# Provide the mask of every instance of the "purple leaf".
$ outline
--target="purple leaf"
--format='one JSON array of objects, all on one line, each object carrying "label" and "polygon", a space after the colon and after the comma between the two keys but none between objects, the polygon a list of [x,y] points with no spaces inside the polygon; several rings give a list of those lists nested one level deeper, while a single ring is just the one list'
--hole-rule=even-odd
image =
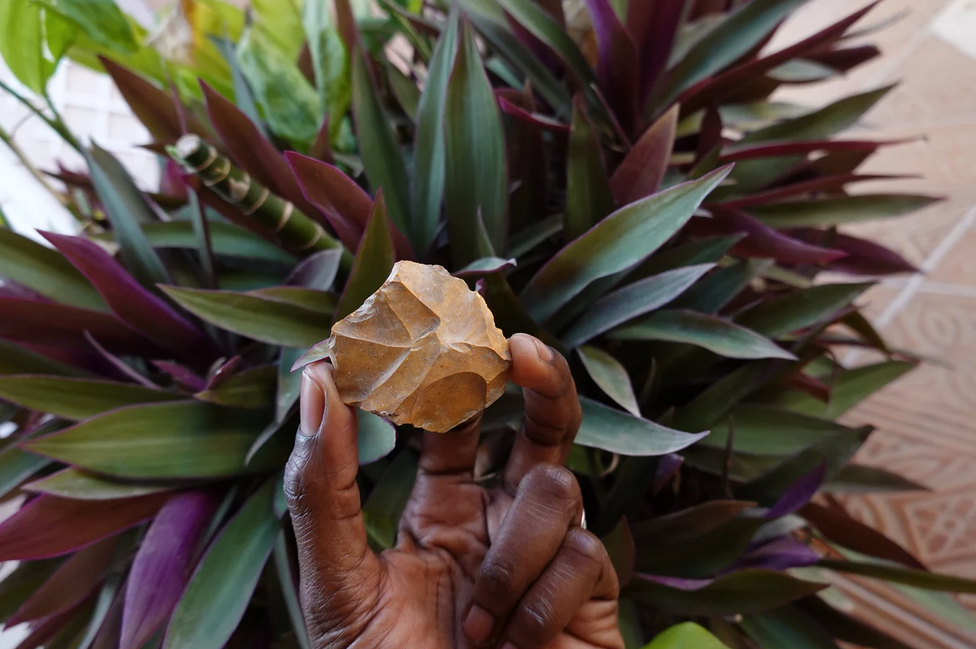
[{"label": "purple leaf", "polygon": [[163,353],[160,348],[122,322],[115,315],[58,304],[8,297],[0,297],[0,336],[18,342],[53,347],[89,351],[89,345],[84,332],[89,332],[113,352],[140,355],[154,355]]},{"label": "purple leaf", "polygon": [[878,3],[874,2],[840,21],[797,43],[763,58],[751,59],[725,72],[702,81],[685,91],[678,100],[685,114],[691,114],[707,105],[717,105],[742,88],[745,83],[760,77],[767,72],[782,64],[811,52],[824,44],[835,40]]},{"label": "purple leaf", "polygon": [[87,546],[138,524],[153,517],[169,495],[164,493],[126,499],[97,501],[71,500],[43,494],[0,524],[0,561],[17,560],[29,560],[63,555]]},{"label": "purple leaf", "polygon": [[463,268],[453,273],[454,276],[463,278],[476,277],[480,277],[492,273],[499,272],[505,269],[513,267],[517,265],[516,259],[506,259],[495,257],[487,257],[475,261]]},{"label": "purple leaf", "polygon": [[121,375],[139,384],[149,388],[158,389],[158,386],[138,372],[119,358],[106,350],[87,330],[85,336],[89,343],[104,360],[109,363],[114,370]]},{"label": "purple leaf", "polygon": [[667,170],[672,151],[680,108],[676,105],[648,128],[614,172],[610,180],[611,191],[618,206],[624,206],[651,195],[657,191]]},{"label": "purple leaf", "polygon": [[128,584],[123,615],[120,649],[137,649],[145,644],[170,614],[181,596],[195,565],[201,542],[219,502],[214,494],[201,491],[190,491],[173,497],[162,507],[149,528],[133,562]]},{"label": "purple leaf", "polygon": [[310,364],[331,358],[331,353],[328,344],[328,340],[316,344],[312,347],[295,362],[290,371],[294,372],[305,367]]},{"label": "purple leaf", "polygon": [[286,280],[286,285],[299,286],[321,291],[328,291],[333,287],[342,256],[342,251],[338,249],[327,249],[313,254],[301,261],[292,271]]},{"label": "purple leaf", "polygon": [[820,487],[824,479],[827,467],[825,461],[817,469],[794,482],[773,506],[766,513],[765,518],[770,519],[779,518],[796,512],[809,503]]},{"label": "purple leaf", "polygon": [[846,257],[836,260],[829,265],[830,269],[857,275],[880,275],[902,273],[916,273],[918,269],[896,252],[877,243],[848,235],[832,232],[826,232],[812,228],[800,228],[789,231],[790,235],[800,240],[811,243],[827,240],[834,249],[847,253]]},{"label": "purple leaf", "polygon": [[502,95],[502,91],[496,90],[496,95],[502,112],[522,122],[533,126],[540,129],[559,134],[568,134],[570,130],[570,125],[559,122],[553,118],[548,117],[540,114],[531,112],[517,105]]},{"label": "purple leaf", "polygon": [[176,363],[168,361],[152,361],[153,365],[163,372],[170,375],[178,382],[182,384],[194,392],[197,392],[204,389],[206,382],[194,372]]},{"label": "purple leaf", "polygon": [[117,542],[116,538],[110,538],[79,551],[65,562],[36,590],[29,597],[20,608],[6,623],[7,628],[23,622],[37,620],[71,609],[87,597],[96,587],[101,580],[103,573],[113,556]]},{"label": "purple leaf", "polygon": [[779,187],[721,203],[725,207],[738,209],[771,203],[775,203],[798,195],[829,191],[836,192],[844,188],[847,184],[877,180],[891,180],[916,179],[920,176],[876,174],[865,174],[843,173],[823,177]]},{"label": "purple leaf", "polygon": [[687,0],[658,0],[654,1],[631,1],[628,6],[627,30],[636,46],[640,67],[640,78],[639,95],[642,104],[646,102],[652,90],[664,71],[676,37]]},{"label": "purple leaf", "polygon": [[41,232],[96,288],[119,319],[157,344],[199,362],[213,358],[215,353],[213,344],[199,329],[177,313],[160,298],[147,291],[115,260],[96,244],[81,237],[66,236],[48,232]]},{"label": "purple leaf", "polygon": [[323,213],[339,238],[349,250],[356,250],[372,209],[373,201],[366,192],[340,170],[332,165],[292,152],[286,152],[286,159],[305,197]]},{"label": "purple leaf", "polygon": [[678,589],[688,591],[698,590],[707,586],[715,581],[712,579],[690,579],[674,577],[649,575],[638,573],[642,578]]},{"label": "purple leaf", "polygon": [[657,471],[653,488],[653,495],[659,493],[678,473],[684,461],[682,456],[675,454],[669,454],[661,456],[658,464]]},{"label": "purple leaf", "polygon": [[216,368],[210,375],[203,390],[213,390],[217,388],[235,374],[243,363],[243,359],[239,356],[234,356]]},{"label": "purple leaf", "polygon": [[314,220],[321,220],[319,212],[306,198],[283,156],[262,134],[246,114],[204,82],[200,82],[206,103],[207,111],[216,130],[232,159],[258,182],[293,204],[299,210]]},{"label": "purple leaf", "polygon": [[781,142],[764,142],[739,146],[733,146],[719,158],[719,164],[725,164],[747,160],[774,157],[801,155],[817,152],[873,152],[883,147],[910,143],[912,139],[883,141],[849,140],[801,140]]},{"label": "purple leaf", "polygon": [[800,568],[814,565],[820,561],[822,557],[807,545],[789,536],[784,536],[772,540],[749,552],[737,562],[734,569],[753,568],[783,571],[792,568]]},{"label": "purple leaf", "polygon": [[706,236],[742,233],[748,235],[736,243],[732,250],[733,254],[745,257],[770,258],[791,263],[823,263],[833,261],[846,256],[844,251],[823,248],[805,243],[776,230],[753,217],[739,211],[715,205],[707,207],[712,211],[713,218],[695,217],[690,223],[688,231],[700,236]]},{"label": "purple leaf", "polygon": [[585,0],[598,41],[598,60],[597,73],[600,86],[604,89],[611,107],[622,122],[629,128],[633,125],[637,108],[637,95],[639,80],[638,57],[636,45],[621,23],[609,0]]}]

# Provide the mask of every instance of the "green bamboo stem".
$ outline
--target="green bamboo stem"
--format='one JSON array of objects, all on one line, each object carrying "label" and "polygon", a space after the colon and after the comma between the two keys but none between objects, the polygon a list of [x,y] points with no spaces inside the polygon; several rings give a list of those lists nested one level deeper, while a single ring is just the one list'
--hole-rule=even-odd
[{"label": "green bamboo stem", "polygon": [[166,147],[170,156],[188,172],[198,176],[202,182],[222,199],[238,207],[243,213],[274,234],[285,248],[297,254],[306,255],[322,250],[339,248],[343,250],[341,265],[346,269],[351,267],[352,255],[318,223],[299,210],[290,202],[270,192],[268,188],[255,181],[244,171],[236,167],[213,147],[193,133],[180,138],[174,147]]}]

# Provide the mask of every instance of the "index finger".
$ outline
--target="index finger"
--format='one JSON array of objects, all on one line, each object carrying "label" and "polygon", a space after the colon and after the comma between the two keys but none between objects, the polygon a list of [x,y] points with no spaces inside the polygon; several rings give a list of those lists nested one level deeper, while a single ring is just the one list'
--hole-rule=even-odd
[{"label": "index finger", "polygon": [[525,402],[525,420],[517,436],[504,474],[502,486],[509,493],[514,495],[520,482],[534,466],[544,463],[564,464],[581,423],[582,415],[574,381],[567,362],[563,356],[537,339],[526,334],[516,334],[509,340],[512,359],[511,380],[522,388]]}]

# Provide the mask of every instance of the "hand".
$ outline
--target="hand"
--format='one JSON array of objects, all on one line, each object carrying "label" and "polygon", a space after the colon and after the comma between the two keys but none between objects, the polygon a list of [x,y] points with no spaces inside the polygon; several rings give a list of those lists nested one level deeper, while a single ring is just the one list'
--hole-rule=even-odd
[{"label": "hand", "polygon": [[356,476],[358,468],[356,410],[341,403],[333,381],[331,366],[323,362],[308,367],[303,377],[301,404],[302,423],[286,473],[285,486],[298,545],[303,606],[313,649],[476,649],[623,649],[617,624],[619,583],[601,540],[580,527],[582,504],[579,487],[572,473],[563,466],[582,418],[574,383],[565,359],[531,336],[515,335],[511,340],[511,380],[523,388],[527,413],[498,486],[487,489],[474,481],[473,472],[479,439],[480,417],[447,434],[425,433],[416,483],[400,523],[397,546],[377,556],[368,547]]}]

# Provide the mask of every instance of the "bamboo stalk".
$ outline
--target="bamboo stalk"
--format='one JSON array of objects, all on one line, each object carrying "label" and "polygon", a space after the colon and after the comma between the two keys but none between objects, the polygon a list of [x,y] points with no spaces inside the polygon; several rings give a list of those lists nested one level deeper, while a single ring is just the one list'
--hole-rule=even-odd
[{"label": "bamboo stalk", "polygon": [[347,269],[351,267],[352,256],[340,242],[327,233],[321,224],[315,221],[295,207],[292,203],[270,192],[268,188],[255,181],[244,171],[236,167],[213,147],[193,133],[180,138],[174,147],[167,147],[168,154],[188,172],[198,176],[205,185],[212,190],[223,200],[236,206],[246,215],[274,234],[285,248],[300,255],[307,255],[321,250],[338,248],[343,250],[341,265]]}]

